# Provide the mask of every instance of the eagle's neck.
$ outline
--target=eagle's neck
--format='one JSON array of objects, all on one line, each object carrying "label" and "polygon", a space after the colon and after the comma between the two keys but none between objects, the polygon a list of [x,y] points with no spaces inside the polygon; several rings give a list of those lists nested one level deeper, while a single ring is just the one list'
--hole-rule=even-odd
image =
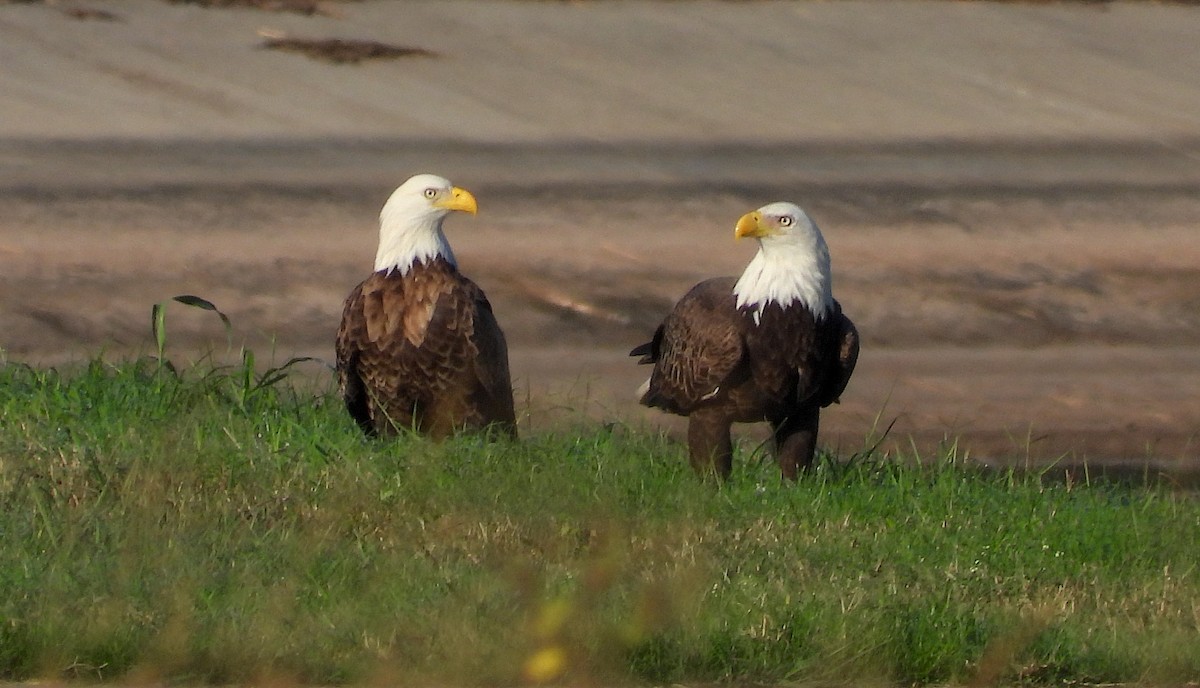
[{"label": "eagle's neck", "polygon": [[375,262],[375,271],[391,272],[396,270],[403,276],[418,262],[427,264],[440,257],[452,266],[456,266],[456,260],[442,230],[443,216],[406,216],[388,213],[386,208],[381,215],[380,240]]},{"label": "eagle's neck", "polygon": [[798,302],[808,308],[818,320],[822,318],[832,309],[831,272],[828,248],[820,234],[816,233],[760,240],[760,249],[741,276],[733,289],[738,309],[749,312],[757,323],[767,305],[773,302],[785,308]]}]

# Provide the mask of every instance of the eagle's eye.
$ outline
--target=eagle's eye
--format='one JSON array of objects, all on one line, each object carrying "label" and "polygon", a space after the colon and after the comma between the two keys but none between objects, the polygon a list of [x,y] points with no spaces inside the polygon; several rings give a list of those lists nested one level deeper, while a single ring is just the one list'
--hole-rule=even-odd
[{"label": "eagle's eye", "polygon": [[793,217],[784,215],[779,218],[779,222],[781,226],[786,227],[790,227],[793,223]]},{"label": "eagle's eye", "polygon": [[428,188],[424,190],[424,196],[427,198],[432,199],[437,196],[437,189],[433,188]]}]

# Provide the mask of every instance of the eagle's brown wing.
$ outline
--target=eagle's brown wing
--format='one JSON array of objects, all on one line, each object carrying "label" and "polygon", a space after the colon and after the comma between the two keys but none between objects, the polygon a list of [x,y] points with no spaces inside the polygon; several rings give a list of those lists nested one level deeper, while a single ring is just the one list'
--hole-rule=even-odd
[{"label": "eagle's brown wing", "polygon": [[635,348],[631,353],[654,365],[648,389],[640,402],[685,416],[698,405],[713,398],[744,369],[745,350],[742,337],[742,329],[732,292],[735,280],[727,277],[707,280],[696,285],[679,301],[658,330],[652,342]]},{"label": "eagle's brown wing", "polygon": [[367,384],[360,372],[361,347],[367,342],[366,323],[363,311],[363,291],[364,283],[357,285],[344,302],[343,312],[335,342],[336,368],[340,391],[348,411],[351,416],[365,433],[372,435],[376,434]]},{"label": "eagle's brown wing", "polygon": [[398,428],[412,428],[441,438],[463,428],[480,428],[492,422],[513,425],[511,394],[503,336],[480,289],[451,267],[437,262],[429,266],[414,266],[407,275],[375,273],[356,288],[347,299],[337,340],[337,363],[341,390],[350,414],[369,434],[394,432]]},{"label": "eagle's brown wing", "polygon": [[828,356],[829,366],[824,385],[819,395],[820,406],[827,406],[840,401],[840,396],[846,388],[855,368],[860,348],[859,335],[852,321],[842,313],[840,305],[835,302],[834,317],[830,323],[834,334]]},{"label": "eagle's brown wing", "polygon": [[471,340],[475,350],[473,374],[477,384],[474,396],[474,403],[483,424],[494,424],[511,436],[516,437],[516,422],[506,340],[488,300],[482,290],[472,282],[463,278],[472,287],[473,295],[472,331]]},{"label": "eagle's brown wing", "polygon": [[341,391],[343,400],[350,415],[367,435],[373,435],[376,431],[371,415],[371,405],[366,383],[359,372],[359,362],[362,344],[366,339],[366,322],[362,314],[362,285],[358,285],[347,298],[342,308],[342,321],[337,330],[337,338],[334,342],[334,350],[337,360],[337,386]]}]

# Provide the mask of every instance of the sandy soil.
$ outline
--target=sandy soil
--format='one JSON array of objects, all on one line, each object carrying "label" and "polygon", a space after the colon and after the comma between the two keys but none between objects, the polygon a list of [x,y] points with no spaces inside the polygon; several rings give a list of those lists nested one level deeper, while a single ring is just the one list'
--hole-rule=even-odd
[{"label": "sandy soil", "polygon": [[[864,356],[842,404],[824,415],[824,442],[851,452],[890,425],[884,449],[954,443],[978,459],[1002,462],[1132,462],[1135,471],[1200,467],[1200,235],[1200,54],[1191,47],[1200,15],[1185,7],[1155,3],[1065,4],[900,2],[726,3],[373,2],[337,4],[337,13],[313,17],[134,0],[111,6],[112,19],[86,19],[87,0],[0,5],[0,346],[9,360],[45,365],[150,352],[150,305],[185,292],[209,298],[233,318],[235,346],[253,346],[261,358],[310,355],[329,360],[342,297],[370,269],[378,210],[392,187],[417,170],[439,172],[477,193],[482,214],[453,220],[448,229],[463,268],[489,292],[508,335],[526,427],[535,430],[576,416],[680,430],[680,422],[634,406],[631,393],[646,375],[624,354],[650,334],[675,299],[700,278],[740,272],[754,248],[731,240],[734,218],[770,200],[797,200],[819,221],[833,250],[836,294],[865,337]],[[371,39],[433,51],[437,57],[344,66],[263,49],[262,36]],[[168,312],[169,354],[183,360],[227,348],[224,333],[213,316],[175,304]]]},{"label": "sandy soil", "polygon": [[[1156,469],[1194,463],[1200,426],[1200,271],[1200,196],[1167,188],[1119,193],[886,189],[802,189],[794,195],[823,225],[835,260],[835,291],[866,337],[861,364],[842,405],[825,413],[824,442],[853,452],[894,421],[887,448],[914,442],[924,449],[955,440],[970,456],[997,461],[1153,459]],[[331,341],[344,295],[367,271],[374,253],[376,211],[390,189],[363,187],[287,188],[212,184],[129,190],[13,190],[0,196],[0,329],[10,360],[49,364],[83,360],[102,349],[111,357],[151,352],[150,304],[189,292],[216,302],[233,320],[235,346],[247,345],[280,361],[297,354],[332,360]],[[463,268],[488,291],[509,337],[519,397],[530,429],[544,428],[578,412],[600,419],[680,429],[682,424],[633,405],[632,392],[646,374],[625,353],[647,337],[677,297],[699,278],[741,271],[754,246],[735,243],[730,229],[736,216],[770,199],[743,189],[625,188],[527,190],[482,186],[478,218],[454,217],[447,228]],[[224,330],[212,315],[175,304],[168,312],[169,351],[175,359],[192,360],[208,349],[224,354]],[[318,365],[309,363],[307,375],[329,375]]]}]

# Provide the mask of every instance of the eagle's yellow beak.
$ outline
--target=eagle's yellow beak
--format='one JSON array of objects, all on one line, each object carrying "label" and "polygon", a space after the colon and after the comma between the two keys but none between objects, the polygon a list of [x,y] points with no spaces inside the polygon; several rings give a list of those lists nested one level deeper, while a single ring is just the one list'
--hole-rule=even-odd
[{"label": "eagle's yellow beak", "polygon": [[739,239],[747,237],[761,238],[770,234],[769,230],[762,225],[762,216],[760,212],[755,211],[746,214],[741,217],[737,223],[735,230],[735,239]]},{"label": "eagle's yellow beak", "polygon": [[462,211],[474,215],[477,213],[477,202],[474,196],[467,190],[457,187],[453,187],[449,196],[439,200],[434,205],[437,207],[452,211]]}]

